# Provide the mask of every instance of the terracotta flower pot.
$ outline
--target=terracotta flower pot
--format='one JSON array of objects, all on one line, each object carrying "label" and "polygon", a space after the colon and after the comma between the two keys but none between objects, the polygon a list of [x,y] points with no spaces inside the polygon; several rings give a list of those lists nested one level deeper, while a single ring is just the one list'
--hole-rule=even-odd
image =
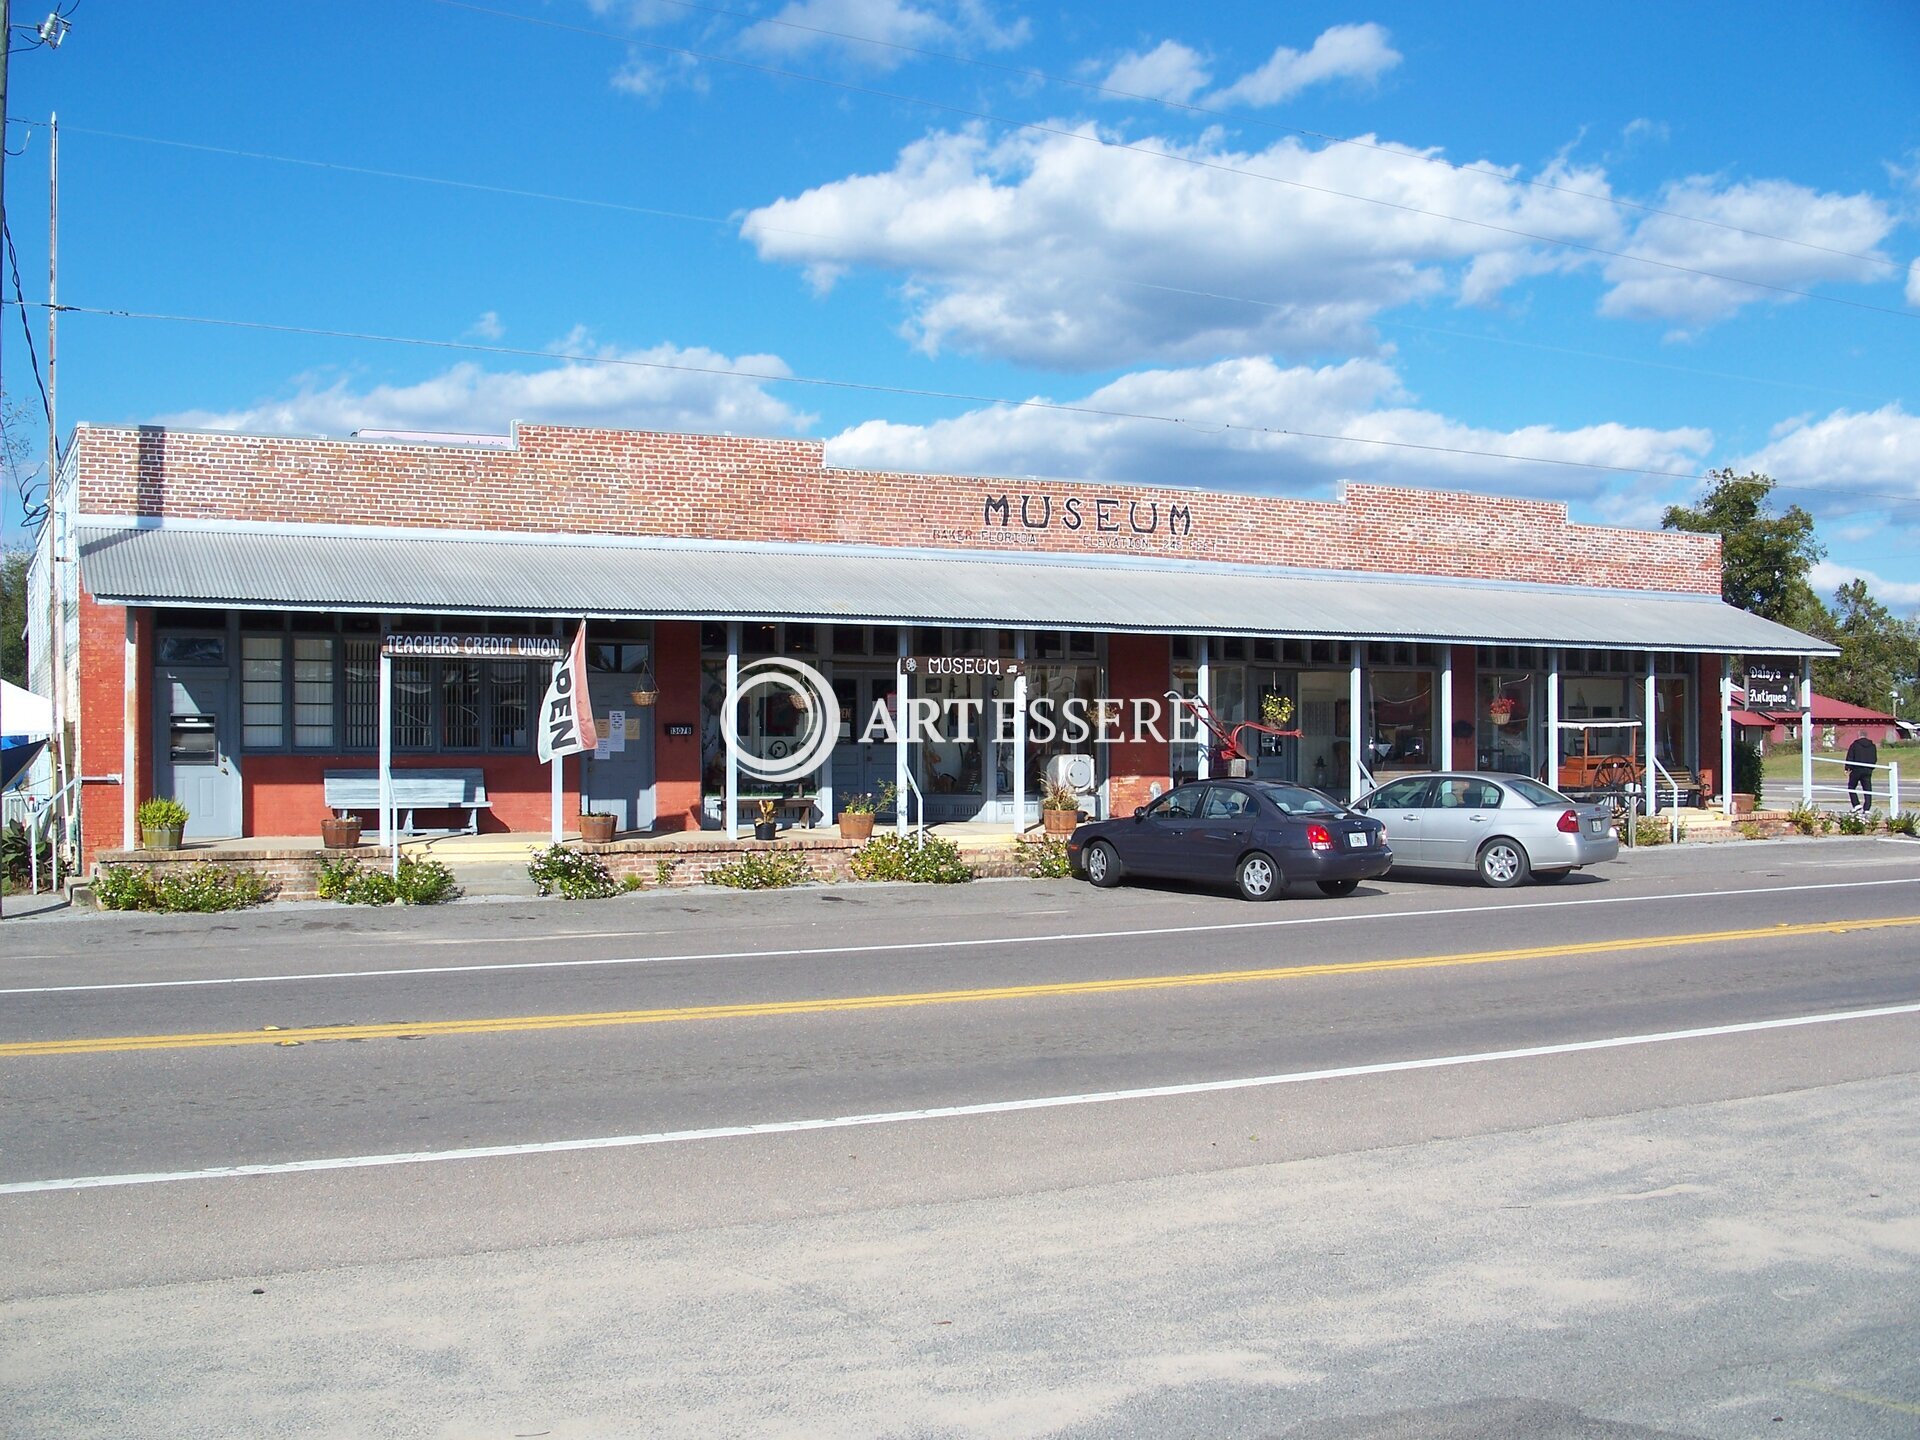
[{"label": "terracotta flower pot", "polygon": [[362,823],[357,817],[344,819],[329,817],[321,821],[321,831],[324,849],[355,848],[361,843]]},{"label": "terracotta flower pot", "polygon": [[1734,792],[1731,797],[1732,801],[1732,814],[1739,816],[1751,815],[1754,811],[1757,799],[1754,795],[1742,792]]},{"label": "terracotta flower pot", "polygon": [[855,840],[867,840],[872,837],[875,819],[873,812],[858,813],[842,811],[838,818],[838,827],[843,838]]},{"label": "terracotta flower pot", "polygon": [[1070,836],[1079,824],[1078,810],[1055,810],[1049,809],[1042,812],[1045,833],[1052,836]]},{"label": "terracotta flower pot", "polygon": [[582,814],[580,818],[581,837],[584,843],[601,844],[609,843],[613,838],[617,821],[615,816],[608,814]]}]

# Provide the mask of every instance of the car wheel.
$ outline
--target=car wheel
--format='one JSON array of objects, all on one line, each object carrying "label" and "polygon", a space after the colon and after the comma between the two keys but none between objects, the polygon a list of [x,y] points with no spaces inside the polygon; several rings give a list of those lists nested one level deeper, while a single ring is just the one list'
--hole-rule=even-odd
[{"label": "car wheel", "polygon": [[1325,880],[1317,882],[1319,890],[1331,897],[1343,897],[1353,894],[1358,886],[1359,880],[1350,879]]},{"label": "car wheel", "polygon": [[1557,884],[1567,879],[1572,872],[1570,869],[1557,869],[1559,870],[1539,871],[1534,872],[1534,878],[1537,882],[1545,884]]},{"label": "car wheel", "polygon": [[1269,900],[1279,895],[1284,887],[1284,878],[1277,864],[1265,852],[1255,852],[1243,857],[1236,870],[1236,881],[1241,897],[1251,901]]},{"label": "car wheel", "polygon": [[1480,849],[1477,861],[1477,871],[1483,883],[1493,888],[1509,888],[1519,885],[1527,879],[1530,867],[1525,850],[1519,843],[1501,836],[1490,841]]},{"label": "car wheel", "polygon": [[1111,845],[1104,841],[1094,841],[1087,849],[1083,858],[1083,863],[1089,882],[1098,888],[1110,888],[1118,884],[1121,877],[1121,864]]}]

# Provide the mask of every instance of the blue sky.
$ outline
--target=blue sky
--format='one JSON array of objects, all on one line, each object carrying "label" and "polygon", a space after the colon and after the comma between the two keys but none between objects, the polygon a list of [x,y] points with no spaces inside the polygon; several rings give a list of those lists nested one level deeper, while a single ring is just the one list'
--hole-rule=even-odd
[{"label": "blue sky", "polygon": [[[1820,520],[1823,591],[1859,573],[1901,611],[1920,609],[1920,15],[1907,0],[1833,6],[1257,4],[1064,6],[980,0],[823,0],[695,5],[656,0],[322,0],[188,6],[62,0],[74,24],[64,46],[11,58],[6,203],[28,301],[45,300],[48,135],[35,121],[61,117],[60,333],[59,420],[340,434],[362,427],[504,432],[513,419],[821,437],[837,463],[1328,495],[1341,477],[1565,499],[1578,519],[1651,526],[1713,467],[1762,468]],[[16,310],[2,342],[9,404],[39,406]],[[44,364],[44,310],[28,310]]]}]

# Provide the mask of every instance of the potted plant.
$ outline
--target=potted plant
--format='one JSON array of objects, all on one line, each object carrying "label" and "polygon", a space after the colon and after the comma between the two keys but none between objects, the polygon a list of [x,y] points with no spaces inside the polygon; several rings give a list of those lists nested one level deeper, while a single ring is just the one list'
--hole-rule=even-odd
[{"label": "potted plant", "polygon": [[755,840],[774,840],[777,836],[777,820],[778,810],[777,801],[770,799],[763,799],[757,802],[756,819],[753,828]]},{"label": "potted plant", "polygon": [[879,801],[874,793],[857,793],[844,798],[837,818],[838,828],[843,838],[863,841],[871,838],[874,825],[874,817]]},{"label": "potted plant", "polygon": [[612,840],[616,825],[616,816],[611,813],[583,809],[579,816],[581,838],[584,843],[605,844]]},{"label": "potted plant", "polygon": [[141,837],[142,848],[154,850],[176,850],[180,848],[184,827],[189,817],[187,809],[173,798],[153,797],[141,803],[136,810],[136,821]]},{"label": "potted plant", "polygon": [[1079,798],[1077,790],[1070,785],[1054,780],[1044,782],[1041,805],[1045,833],[1054,836],[1070,836],[1079,823]]},{"label": "potted plant", "polygon": [[321,822],[321,830],[324,848],[331,849],[355,848],[360,844],[362,823],[358,816],[350,814],[334,815],[324,816]]},{"label": "potted plant", "polygon": [[1516,705],[1512,698],[1498,694],[1488,705],[1488,714],[1490,722],[1497,727],[1503,727],[1510,723]]}]

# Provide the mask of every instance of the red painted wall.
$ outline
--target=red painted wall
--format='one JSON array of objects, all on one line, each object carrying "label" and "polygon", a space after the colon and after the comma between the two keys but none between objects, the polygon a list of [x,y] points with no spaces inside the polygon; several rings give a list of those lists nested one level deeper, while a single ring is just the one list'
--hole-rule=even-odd
[{"label": "red painted wall", "polygon": [[[1171,786],[1171,749],[1169,741],[1148,736],[1136,741],[1130,738],[1109,745],[1109,804],[1111,815],[1127,815],[1151,798],[1151,787],[1157,784],[1163,791]],[[1171,679],[1170,637],[1128,634],[1111,636],[1108,643],[1108,687],[1111,698],[1129,700],[1136,698],[1162,701]],[[1133,711],[1130,705],[1122,712],[1123,733],[1133,735]],[[1163,737],[1171,723],[1163,716],[1160,727]]]},{"label": "red painted wall", "polygon": [[[654,661],[659,694],[655,709],[656,803],[656,828],[665,833],[699,828],[701,793],[701,716],[700,625],[693,621],[662,621],[655,624]],[[670,738],[666,732],[669,724],[691,725],[691,738]]]},{"label": "red painted wall", "polygon": [[1721,756],[1720,701],[1721,659],[1716,656],[1703,655],[1699,659],[1699,677],[1697,698],[1700,757],[1700,777],[1704,794],[1709,797],[1719,795],[1724,787],[1720,767]]},{"label": "red painted wall", "polygon": [[[268,837],[316,837],[325,814],[323,772],[327,770],[374,770],[377,758],[363,754],[340,756],[267,754],[242,755],[244,835]],[[547,832],[551,822],[550,770],[533,755],[446,755],[396,755],[394,768],[479,768],[484,772],[491,810],[479,814],[480,833]],[[570,756],[565,762],[562,822],[564,829],[577,829],[580,761]],[[420,824],[454,824],[454,820],[441,818],[465,812],[434,812],[430,820],[424,812]],[[373,816],[358,811],[370,822]]]},{"label": "red painted wall", "polygon": [[[82,587],[78,601],[79,681],[78,753],[75,759],[79,774],[100,775],[122,771],[125,704],[125,608],[96,602]],[[98,850],[120,847],[123,833],[123,784],[91,784],[80,787],[82,873],[89,869]]]},{"label": "red painted wall", "polygon": [[1471,729],[1463,736],[1445,736],[1443,754],[1448,755],[1447,768],[1458,770],[1475,770],[1478,764],[1477,727],[1487,722],[1486,717],[1476,714],[1477,656],[1474,646],[1452,646],[1453,686],[1452,707],[1456,728],[1464,721]]}]

